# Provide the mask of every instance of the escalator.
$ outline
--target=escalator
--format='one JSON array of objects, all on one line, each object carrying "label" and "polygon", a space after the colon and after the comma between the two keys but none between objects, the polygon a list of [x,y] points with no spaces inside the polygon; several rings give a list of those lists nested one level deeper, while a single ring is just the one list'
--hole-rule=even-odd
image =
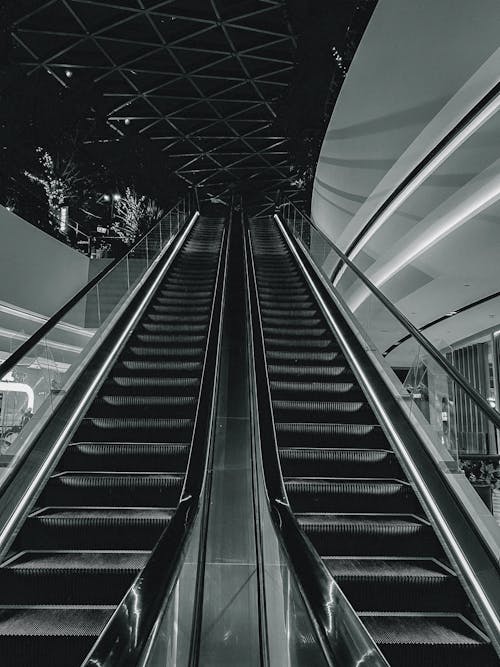
[{"label": "escalator", "polygon": [[199,219],[158,287],[87,412],[42,489],[0,567],[0,652],[2,665],[80,665],[141,569],[176,511],[189,460],[224,229],[223,220]]},{"label": "escalator", "polygon": [[318,553],[324,565],[342,589],[391,666],[446,666],[499,665],[498,659],[460,583],[459,579],[375,415],[303,275],[277,227],[271,222],[251,221],[250,235],[278,455],[287,497],[299,525]]}]

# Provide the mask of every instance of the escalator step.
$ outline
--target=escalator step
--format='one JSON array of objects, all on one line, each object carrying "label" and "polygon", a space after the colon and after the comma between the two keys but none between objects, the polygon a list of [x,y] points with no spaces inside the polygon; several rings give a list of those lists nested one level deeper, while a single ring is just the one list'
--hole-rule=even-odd
[{"label": "escalator step", "polygon": [[326,329],[318,327],[299,327],[295,326],[292,328],[289,324],[282,326],[274,326],[264,325],[264,333],[266,337],[285,337],[291,340],[298,338],[301,342],[306,337],[310,336],[317,337],[324,337],[327,333]]},{"label": "escalator step", "polygon": [[41,655],[45,664],[57,667],[80,664],[103,629],[115,607],[103,606],[94,608],[82,607],[38,607],[0,608],[0,652],[2,656],[2,667],[34,667],[41,664]]},{"label": "escalator step", "polygon": [[73,443],[67,447],[58,464],[58,470],[64,471],[75,470],[79,471],[88,470],[106,470],[139,472],[143,471],[160,472],[183,472],[186,468],[190,448],[190,444],[143,443],[131,443],[123,442],[113,443],[103,442],[99,443],[91,442],[83,442],[79,443]]},{"label": "escalator step", "polygon": [[376,479],[330,478],[309,478],[298,477],[285,479],[285,485],[292,508],[294,512],[386,512],[420,513],[420,508],[417,499],[408,483],[397,480]]},{"label": "escalator step", "polygon": [[262,318],[265,330],[269,327],[289,327],[294,331],[299,327],[316,327],[322,325],[322,320],[319,318],[297,318],[263,316]]},{"label": "escalator step", "polygon": [[314,365],[319,362],[324,363],[330,363],[343,358],[339,350],[317,351],[278,350],[266,350],[266,358],[270,361],[282,361],[299,363],[303,365],[309,364]]},{"label": "escalator step", "polygon": [[145,565],[150,553],[144,551],[112,552],[85,551],[75,552],[41,552],[32,551],[19,553],[0,569],[0,606],[18,604],[30,605],[43,604],[47,605],[62,604],[71,605],[92,604],[96,605],[111,604],[117,605],[130,585],[131,581]]},{"label": "escalator step", "polygon": [[149,442],[180,442],[190,440],[193,423],[192,419],[173,419],[146,417],[122,417],[118,418],[106,417],[84,418],[77,431],[77,439],[82,441],[117,440],[122,440],[126,437],[128,441]]},{"label": "escalator step", "polygon": [[296,364],[268,364],[268,370],[269,376],[273,379],[282,378],[287,380],[304,381],[311,379],[315,380],[319,382],[323,379],[353,379],[353,373],[347,365],[342,365],[308,366]]},{"label": "escalator step", "polygon": [[179,501],[184,475],[180,473],[159,473],[147,472],[143,473],[73,472],[61,472],[50,478],[37,502],[38,507],[48,506],[79,505],[87,507],[98,506],[175,507]]},{"label": "escalator step", "polygon": [[280,304],[279,303],[268,305],[262,304],[261,307],[262,314],[266,316],[276,317],[291,316],[307,318],[306,317],[318,317],[318,310],[310,305],[302,303],[298,304]]},{"label": "escalator step", "polygon": [[326,418],[330,418],[332,422],[351,423],[349,422],[377,423],[370,407],[367,403],[359,401],[328,401],[272,400],[275,417],[276,421],[290,421],[292,417],[295,422],[310,422],[320,418],[323,422]]},{"label": "escalator step", "polygon": [[186,334],[205,334],[208,328],[208,324],[202,323],[198,324],[188,323],[170,323],[152,322],[142,321],[137,330],[151,333],[157,333]]},{"label": "escalator step", "polygon": [[156,377],[144,376],[131,376],[115,375],[111,374],[111,377],[103,383],[103,388],[111,393],[122,391],[128,392],[139,389],[145,391],[155,392],[157,394],[164,393],[158,390],[181,392],[180,391],[191,394],[196,393],[200,383],[199,377],[176,377],[160,376]]},{"label": "escalator step", "polygon": [[299,341],[289,338],[278,338],[265,335],[265,341],[266,349],[269,350],[291,349],[295,352],[304,352],[308,355],[310,350],[317,350],[338,349],[330,339],[326,338],[303,338]]},{"label": "escalator step", "polygon": [[488,640],[462,617],[452,614],[448,615],[444,614],[427,616],[405,615],[401,614],[395,615],[369,615],[361,614],[361,618],[368,631],[379,646],[392,666],[419,667],[469,667],[475,666],[490,667],[498,666],[498,660]]},{"label": "escalator step", "polygon": [[297,513],[296,516],[301,526],[322,556],[345,555],[368,556],[411,556],[416,553],[428,557],[434,557],[441,552],[436,538],[428,523],[416,516],[400,514],[307,514]]},{"label": "escalator step", "polygon": [[288,476],[320,476],[328,474],[334,477],[396,477],[403,480],[403,474],[394,454],[388,450],[362,449],[295,448],[286,448],[280,447],[279,452],[283,475]]},{"label": "escalator step", "polygon": [[348,423],[331,424],[327,423],[309,423],[277,422],[276,429],[279,446],[291,447],[295,445],[303,447],[310,445],[317,447],[325,446],[330,447],[348,448],[353,447],[357,449],[361,447],[373,449],[379,449],[387,446],[387,442],[380,426],[375,424],[371,425]]},{"label": "escalator step", "polygon": [[164,323],[178,323],[185,324],[189,322],[192,323],[197,323],[201,322],[205,324],[209,320],[205,309],[199,313],[187,312],[183,314],[181,309],[176,309],[176,315],[169,306],[156,305],[152,304],[145,315],[144,322],[150,321]]},{"label": "escalator step", "polygon": [[202,347],[149,347],[132,345],[126,348],[123,359],[131,359],[141,357],[144,359],[162,357],[166,359],[171,358],[185,359],[194,357],[198,358],[202,357],[204,351]]},{"label": "escalator step", "polygon": [[446,609],[451,612],[462,612],[465,607],[465,596],[455,575],[437,561],[428,559],[370,558],[323,558],[324,562],[330,572],[347,596],[350,602],[357,611],[365,611],[440,612],[443,608],[443,600],[446,600]]},{"label": "escalator step", "polygon": [[114,417],[118,418],[122,416],[133,417],[144,417],[149,415],[153,417],[160,413],[166,418],[194,417],[197,401],[196,397],[190,396],[150,395],[140,394],[142,395],[105,394],[96,399],[87,413],[87,417]]},{"label": "escalator step", "polygon": [[301,394],[311,399],[323,399],[326,397],[344,397],[348,400],[365,400],[364,394],[356,383],[340,382],[319,382],[271,380],[270,384],[272,392],[273,398],[297,397],[302,398]]},{"label": "escalator step", "polygon": [[14,543],[15,548],[21,550],[45,549],[58,550],[90,549],[105,550],[113,549],[136,550],[152,549],[174,514],[174,510],[165,508],[86,508],[82,507],[60,508],[44,508],[28,517]]},{"label": "escalator step", "polygon": [[122,359],[115,366],[113,370],[121,374],[125,372],[129,373],[131,377],[142,377],[149,376],[153,377],[162,376],[166,373],[174,373],[189,377],[200,375],[202,370],[202,361],[166,360]]},{"label": "escalator step", "polygon": [[162,345],[193,345],[198,346],[203,344],[205,340],[205,335],[201,335],[179,334],[150,332],[144,333],[138,332],[133,335],[131,339],[133,342],[143,345],[147,345],[149,350],[149,345],[157,346]]},{"label": "escalator step", "polygon": [[263,290],[259,288],[261,304],[273,307],[277,305],[285,304],[291,307],[295,308],[298,304],[302,304],[306,303],[310,306],[312,306],[313,302],[310,294],[306,291],[302,294],[293,294],[289,292],[284,292],[280,293],[274,290]]}]

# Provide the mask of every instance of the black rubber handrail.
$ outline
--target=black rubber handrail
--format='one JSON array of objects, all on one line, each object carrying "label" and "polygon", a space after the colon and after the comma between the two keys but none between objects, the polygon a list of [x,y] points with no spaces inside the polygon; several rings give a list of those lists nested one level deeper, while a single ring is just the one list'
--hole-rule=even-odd
[{"label": "black rubber handrail", "polygon": [[[164,219],[162,217],[162,221],[146,232],[122,255],[116,258],[81,289],[71,298],[21,345],[0,365],[0,379],[13,369],[23,357],[27,355],[32,348],[40,342],[43,338],[74,306],[104,278],[128,255],[132,253],[137,246],[152,232],[159,226]],[[178,202],[166,215],[175,209],[180,204]]]},{"label": "black rubber handrail", "polygon": [[179,504],[171,521],[159,539],[145,567],[138,576],[111,618],[103,632],[83,662],[81,667],[135,667],[139,662],[143,651],[166,600],[170,599],[176,583],[175,575],[181,567],[183,551],[191,534],[202,498],[211,450],[210,443],[215,426],[212,413],[214,405],[214,387],[217,381],[220,350],[221,322],[228,258],[228,233],[225,229],[220,251],[211,313],[198,402],[187,470]]},{"label": "black rubber handrail", "polygon": [[378,298],[389,311],[429,354],[433,359],[456,383],[487,416],[497,429],[500,429],[500,413],[489,405],[486,399],[482,396],[454,366],[450,364],[444,356],[394,305],[338,247],[335,243],[328,238],[322,230],[317,227],[310,217],[298,209],[293,202],[287,201],[305,218],[313,229],[317,232],[348,267],[352,270],[368,289],[372,293]]}]

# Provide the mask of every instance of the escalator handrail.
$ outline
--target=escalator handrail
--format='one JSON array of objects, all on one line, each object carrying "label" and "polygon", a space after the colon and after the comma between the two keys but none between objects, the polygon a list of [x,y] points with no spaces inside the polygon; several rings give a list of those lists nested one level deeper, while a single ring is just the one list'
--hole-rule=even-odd
[{"label": "escalator handrail", "polygon": [[424,441],[425,436],[414,425],[377,368],[365,347],[357,337],[354,324],[343,315],[336,300],[337,296],[330,282],[326,279],[302,244],[297,241],[279,218],[275,216],[280,231],[308,285],[315,296],[366,394],[373,409],[409,479],[413,484],[425,509],[448,554],[465,583],[464,587],[490,638],[496,652],[500,656],[500,588],[498,584],[500,573],[500,545],[497,538],[498,533],[493,516],[487,512],[489,526],[494,527],[493,542],[485,532],[484,525],[478,526],[478,518],[483,513],[482,502],[471,486],[469,498],[460,496],[463,490],[458,491],[451,481],[452,475],[446,474],[440,462],[436,460]]},{"label": "escalator handrail", "polygon": [[220,357],[221,315],[224,303],[228,256],[228,234],[225,228],[220,250],[216,279],[200,387],[200,391],[187,470],[179,504],[170,523],[163,532],[154,548],[148,561],[131,586],[82,664],[82,667],[133,667],[137,665],[162,608],[173,592],[184,549],[192,532],[195,519],[203,499],[211,448],[211,440],[214,433],[214,387],[217,381]]},{"label": "escalator handrail", "polygon": [[[181,199],[155,226],[146,232],[123,254],[115,259],[103,269],[71,298],[38,329],[11,354],[0,366],[0,379],[12,370],[45,336],[68,312],[100,282],[123,260],[134,251],[137,246],[150,234],[154,232],[163,221],[167,215],[179,206]],[[186,217],[190,216],[189,210]]]},{"label": "escalator handrail", "polygon": [[248,224],[245,240],[250,311],[251,334],[253,342],[255,377],[259,389],[256,393],[258,412],[258,428],[260,435],[262,459],[265,482],[272,520],[283,544],[285,553],[304,593],[304,600],[310,611],[311,618],[329,665],[338,664],[334,642],[342,639],[341,633],[335,633],[335,615],[339,613],[338,602],[352,615],[346,620],[350,628],[350,639],[356,638],[359,643],[354,648],[364,647],[360,652],[367,667],[389,667],[387,662],[333,579],[318,554],[302,531],[291,509],[285,487],[281,470],[269,379],[266,362],[264,336],[258,296],[254,257]]},{"label": "escalator handrail", "polygon": [[500,429],[500,413],[492,407],[488,402],[470,383],[465,376],[454,367],[446,358],[413,324],[366,276],[340,249],[313,221],[310,217],[303,212],[291,201],[287,200],[286,204],[289,204],[307,220],[310,225],[321,237],[347,266],[352,270],[368,289],[389,311],[429,354],[432,358],[453,380],[459,386],[498,429]]}]

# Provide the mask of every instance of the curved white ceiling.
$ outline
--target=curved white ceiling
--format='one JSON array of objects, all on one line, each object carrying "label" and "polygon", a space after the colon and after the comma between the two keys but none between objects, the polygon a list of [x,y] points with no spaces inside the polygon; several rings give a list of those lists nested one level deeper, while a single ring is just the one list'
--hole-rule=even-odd
[{"label": "curved white ceiling", "polygon": [[[473,3],[467,0],[380,0],[362,40],[339,97],[326,134],[317,168],[312,201],[312,216],[318,226],[343,249],[349,248],[378,209],[427,154],[433,149],[500,79],[500,4],[495,0]],[[498,291],[497,273],[483,263],[500,261],[500,222],[498,200],[500,196],[500,116],[492,106],[476,126],[469,126],[442,161],[438,159],[418,187],[403,191],[397,206],[379,219],[353,249],[351,256],[418,326]],[[498,299],[488,308],[478,308],[476,317],[458,315],[447,320],[446,330],[450,343],[500,323]],[[359,307],[363,300],[363,292],[351,293],[352,304]],[[454,258],[461,258],[462,266],[448,267]],[[470,245],[464,262],[463,243]]]}]

